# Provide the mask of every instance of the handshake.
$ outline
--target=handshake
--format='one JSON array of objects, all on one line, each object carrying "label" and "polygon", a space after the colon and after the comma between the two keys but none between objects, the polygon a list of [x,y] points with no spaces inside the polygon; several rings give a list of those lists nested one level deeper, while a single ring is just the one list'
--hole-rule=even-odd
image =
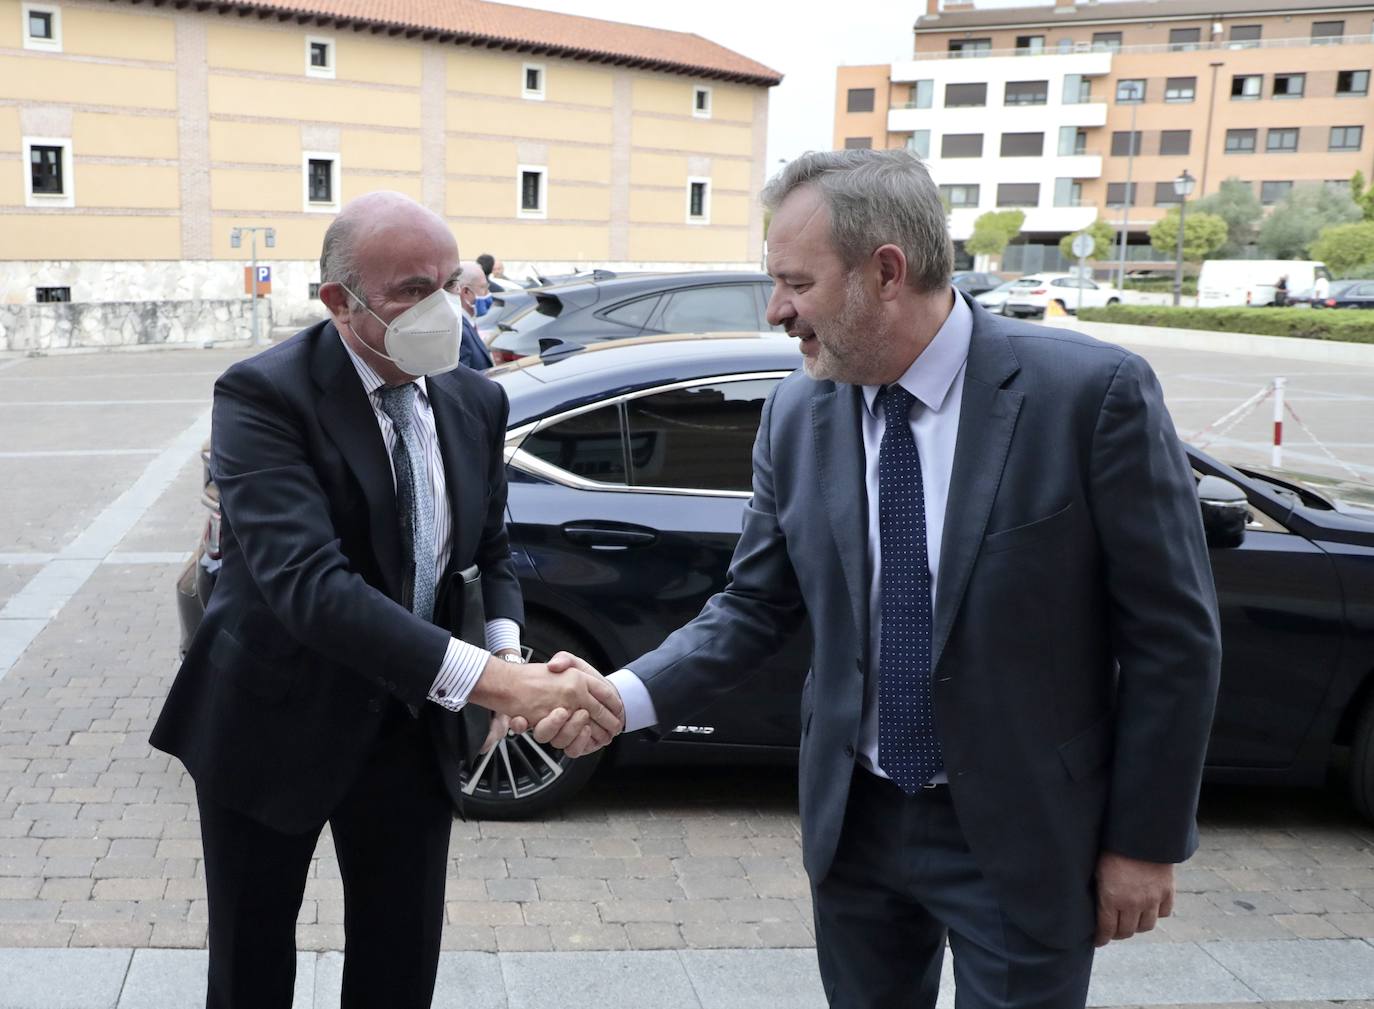
[{"label": "handshake", "polygon": [[485,753],[510,731],[519,734],[532,729],[536,740],[563,750],[571,757],[585,756],[607,745],[625,727],[624,707],[617,689],[589,664],[568,652],[559,652],[546,664],[512,664],[496,656],[490,660],[468,699],[494,712],[490,732],[481,749]]}]

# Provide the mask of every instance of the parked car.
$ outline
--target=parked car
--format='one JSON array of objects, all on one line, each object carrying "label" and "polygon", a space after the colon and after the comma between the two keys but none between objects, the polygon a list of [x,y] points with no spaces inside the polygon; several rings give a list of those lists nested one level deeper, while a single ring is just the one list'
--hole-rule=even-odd
[{"label": "parked car", "polygon": [[[1020,317],[1042,316],[1050,303],[1054,302],[1067,313],[1075,314],[1080,303],[1080,281],[1076,276],[1065,273],[1042,273],[1020,278],[1010,292],[1003,308],[1003,314]],[[1081,304],[1085,307],[1100,307],[1118,304],[1124,299],[1121,290],[1084,278],[1081,283]]]},{"label": "parked car", "polygon": [[[1020,280],[1006,281],[991,289],[975,296],[974,300],[994,314],[1005,314],[1005,304],[1011,292],[1017,285],[1023,282]],[[1035,285],[1033,280],[1031,286]]]},{"label": "parked car", "polygon": [[[608,341],[575,352],[563,347],[488,372],[509,393],[509,530],[528,615],[524,642],[538,660],[566,647],[602,669],[613,670],[656,646],[722,586],[750,494],[752,444],[764,400],[778,382],[801,364],[796,342],[773,334],[660,338]],[[1209,778],[1240,782],[1313,785],[1322,783],[1336,754],[1350,755],[1350,787],[1361,812],[1374,813],[1374,490],[1234,467],[1190,447],[1220,601],[1224,654],[1219,701],[1207,758]],[[509,737],[466,771],[473,807],[488,818],[534,816],[578,792],[600,761],[789,762],[797,759],[800,690],[809,662],[809,631],[805,628],[736,690],[654,741],[646,732],[625,734],[605,753],[574,760],[526,735]],[[205,532],[177,587],[184,650],[213,586],[219,540],[216,496],[207,471]]]},{"label": "parked car", "polygon": [[953,286],[970,295],[974,296],[990,291],[1002,283],[1002,278],[995,274],[971,271],[955,271],[951,276],[951,282]]},{"label": "parked car", "polygon": [[1349,308],[1374,309],[1374,280],[1364,280],[1354,279],[1334,281],[1330,283],[1327,297],[1323,299],[1310,298],[1311,306],[1315,308]]},{"label": "parked car", "polygon": [[496,363],[510,362],[538,351],[544,338],[582,344],[654,334],[718,331],[758,331],[770,328],[764,316],[773,281],[764,273],[736,271],[611,276],[601,280],[581,280],[533,291],[533,302],[498,324],[498,332],[488,345]]},{"label": "parked car", "polygon": [[1198,279],[1198,307],[1250,306],[1255,307],[1274,305],[1279,298],[1277,284],[1285,278],[1287,293],[1286,300],[1312,289],[1318,276],[1324,276],[1329,280],[1330,274],[1325,265],[1317,261],[1279,260],[1207,260],[1202,264]]},{"label": "parked car", "polygon": [[508,321],[523,309],[533,303],[535,289],[514,288],[493,293],[491,306],[487,312],[475,320],[479,334],[484,341],[488,343],[500,332],[499,326],[501,322]]}]

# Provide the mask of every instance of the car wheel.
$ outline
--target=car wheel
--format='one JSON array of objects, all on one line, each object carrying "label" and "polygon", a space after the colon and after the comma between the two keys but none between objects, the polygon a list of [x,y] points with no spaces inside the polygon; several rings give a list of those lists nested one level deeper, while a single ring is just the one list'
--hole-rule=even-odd
[{"label": "car wheel", "polygon": [[1366,700],[1355,730],[1351,755],[1349,784],[1353,803],[1359,813],[1368,820],[1374,820],[1374,696],[1370,696]]},{"label": "car wheel", "polygon": [[1107,307],[1114,306],[1120,304],[1120,299],[1113,297],[1108,299],[1106,303]]},{"label": "car wheel", "polygon": [[[466,798],[463,809],[477,819],[518,820],[534,817],[568,800],[585,786],[604,756],[605,750],[580,758],[570,758],[562,751],[536,741],[531,731],[520,735],[509,734],[487,753],[480,755],[460,772]],[[584,643],[537,620],[530,620],[526,628],[525,643],[531,650],[531,662],[545,662],[560,650],[568,650],[583,656],[594,653]]]}]

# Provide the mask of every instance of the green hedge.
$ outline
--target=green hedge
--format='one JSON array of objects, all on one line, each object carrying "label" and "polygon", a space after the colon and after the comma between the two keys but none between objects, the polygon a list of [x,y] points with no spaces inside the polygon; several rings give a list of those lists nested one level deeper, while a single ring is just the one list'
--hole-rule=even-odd
[{"label": "green hedge", "polygon": [[[1122,286],[1126,290],[1135,290],[1144,292],[1165,293],[1171,293],[1173,289],[1173,276],[1166,277],[1160,276],[1147,278],[1127,278]],[[1181,294],[1191,296],[1197,294],[1197,276],[1185,276],[1182,280]]]},{"label": "green hedge", "polygon": [[1374,311],[1353,309],[1251,308],[1206,308],[1118,305],[1104,308],[1084,308],[1079,317],[1086,321],[1152,326],[1365,343],[1374,343]]}]

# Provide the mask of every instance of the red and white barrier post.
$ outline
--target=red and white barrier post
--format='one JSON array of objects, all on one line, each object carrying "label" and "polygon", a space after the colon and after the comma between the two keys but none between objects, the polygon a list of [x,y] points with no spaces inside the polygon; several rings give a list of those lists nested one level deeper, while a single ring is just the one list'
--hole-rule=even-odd
[{"label": "red and white barrier post", "polygon": [[1278,376],[1274,381],[1274,413],[1273,440],[1271,458],[1271,463],[1274,468],[1282,468],[1282,431],[1284,411],[1284,390],[1286,379]]}]

